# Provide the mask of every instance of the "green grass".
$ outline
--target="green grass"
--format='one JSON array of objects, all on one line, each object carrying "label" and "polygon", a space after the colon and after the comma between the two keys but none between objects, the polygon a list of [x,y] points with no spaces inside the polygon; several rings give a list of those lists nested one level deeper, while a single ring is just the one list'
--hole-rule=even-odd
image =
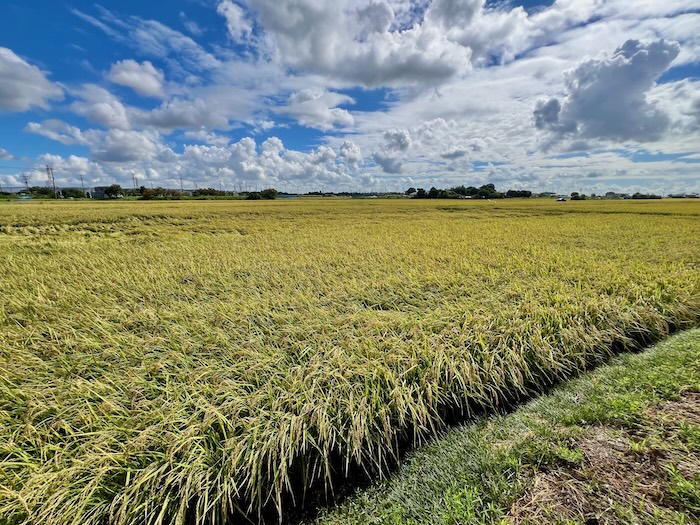
[{"label": "green grass", "polygon": [[[603,361],[615,353],[696,324],[700,316],[700,206],[695,202],[531,202],[439,202],[313,199],[269,202],[33,202],[0,204],[0,487],[0,520],[3,524],[224,523],[241,513],[284,512],[303,503],[308,493],[338,490],[346,477],[362,471],[373,477],[391,471],[405,446],[425,440],[451,420],[498,408]],[[456,487],[448,498],[455,505],[485,497]],[[581,455],[562,441],[558,454],[573,461]]]},{"label": "green grass", "polygon": [[[700,408],[700,395],[694,403],[695,418],[688,419],[678,415],[674,408],[687,394],[700,393],[700,330],[693,330],[675,336],[642,353],[624,355],[563,385],[507,415],[494,416],[455,428],[409,455],[397,473],[381,484],[359,491],[335,508],[325,510],[312,522],[316,525],[335,525],[389,523],[416,524],[585,523],[587,519],[596,518],[601,523],[696,523],[700,515],[700,475],[683,473],[676,465],[693,461],[693,469],[700,469],[700,444],[698,440]],[[557,508],[556,491],[546,492],[547,498],[533,501],[532,494],[543,490],[543,480],[565,493],[600,503],[610,496],[609,479],[601,482],[594,452],[589,451],[591,442],[616,445],[602,452],[616,454],[623,491],[616,494],[612,505],[593,510],[588,516],[570,500],[567,509]],[[635,488],[633,470],[634,465],[643,469],[658,485],[663,498],[645,501],[639,487]],[[654,457],[656,468],[645,462]],[[600,435],[615,439],[601,442]]]}]

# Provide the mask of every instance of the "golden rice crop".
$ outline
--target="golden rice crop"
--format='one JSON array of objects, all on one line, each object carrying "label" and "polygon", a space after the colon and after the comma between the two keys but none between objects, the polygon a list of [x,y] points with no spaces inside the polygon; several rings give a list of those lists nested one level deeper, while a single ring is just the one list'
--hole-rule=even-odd
[{"label": "golden rice crop", "polygon": [[618,350],[635,347],[700,320],[700,202],[493,202],[317,199],[262,202],[36,202],[0,204],[0,524],[221,524],[235,516],[300,505],[307,488],[329,489],[349,472],[385,473],[402,447],[442,428],[448,419],[484,408],[492,409],[591,366]]}]

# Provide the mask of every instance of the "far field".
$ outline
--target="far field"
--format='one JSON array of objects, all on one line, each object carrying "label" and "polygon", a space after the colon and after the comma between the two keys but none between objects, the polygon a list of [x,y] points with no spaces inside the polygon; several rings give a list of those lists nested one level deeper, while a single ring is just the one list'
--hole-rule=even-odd
[{"label": "far field", "polygon": [[637,347],[700,321],[700,201],[620,202],[344,200],[316,200],[262,202],[0,202],[0,524],[87,524],[226,523],[241,513],[270,518],[303,504],[305,492],[337,489],[346,476],[386,474],[406,447],[477,411],[495,409],[586,369],[620,351]]}]

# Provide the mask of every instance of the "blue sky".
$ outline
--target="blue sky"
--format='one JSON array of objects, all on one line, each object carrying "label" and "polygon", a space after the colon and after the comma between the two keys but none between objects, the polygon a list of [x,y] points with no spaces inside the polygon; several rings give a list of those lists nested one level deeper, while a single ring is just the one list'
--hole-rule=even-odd
[{"label": "blue sky", "polygon": [[25,2],[6,0],[0,20],[0,186],[20,186],[25,175],[34,184],[45,184],[44,165],[52,165],[60,185],[119,183],[129,187],[134,177],[148,186],[185,186],[276,187],[302,191],[352,189],[365,190],[494,183],[502,189],[683,192],[700,191],[700,8],[696,0],[572,0],[515,2],[472,0],[185,0],[166,2]]}]

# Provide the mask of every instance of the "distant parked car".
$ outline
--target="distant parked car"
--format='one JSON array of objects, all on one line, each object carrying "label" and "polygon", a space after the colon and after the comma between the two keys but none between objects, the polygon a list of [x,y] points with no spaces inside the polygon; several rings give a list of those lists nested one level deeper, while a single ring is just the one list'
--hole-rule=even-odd
[{"label": "distant parked car", "polygon": [[567,199],[562,197],[561,198],[557,198],[556,201],[557,202],[566,202]]}]

